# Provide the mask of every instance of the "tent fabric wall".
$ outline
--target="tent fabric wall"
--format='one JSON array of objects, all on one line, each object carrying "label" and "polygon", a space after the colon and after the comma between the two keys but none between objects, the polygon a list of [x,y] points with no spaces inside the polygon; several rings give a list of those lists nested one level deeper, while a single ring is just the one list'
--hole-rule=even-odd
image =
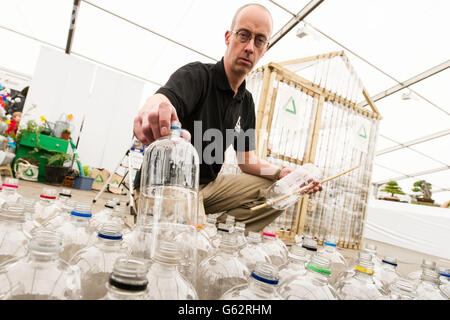
[{"label": "tent fabric wall", "polygon": [[[47,120],[53,122],[59,119],[61,114],[73,114],[72,137],[75,143],[80,135],[79,145],[77,152],[83,166],[88,166],[107,169],[112,172],[131,145],[133,133],[132,128],[134,118],[140,106],[144,82],[139,80],[73,56],[68,55],[47,47],[42,47],[24,108],[23,127],[30,118],[38,122],[41,116],[45,116]],[[85,119],[81,135],[80,128],[84,115]]]},{"label": "tent fabric wall", "polygon": [[448,245],[450,238],[450,209],[435,207],[402,203],[371,199],[368,205],[364,230],[364,238],[378,241],[439,257],[450,259],[450,248]]}]

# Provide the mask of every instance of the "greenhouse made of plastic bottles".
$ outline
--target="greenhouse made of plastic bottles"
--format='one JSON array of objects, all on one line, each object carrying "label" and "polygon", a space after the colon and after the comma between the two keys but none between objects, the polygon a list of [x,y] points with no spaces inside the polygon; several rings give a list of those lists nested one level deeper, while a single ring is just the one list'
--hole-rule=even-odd
[{"label": "greenhouse made of plastic bottles", "polygon": [[[313,164],[321,171],[324,178],[330,177],[354,167],[359,166],[355,170],[323,185],[323,191],[315,194],[316,202],[310,209],[311,218],[307,222],[306,215],[309,195],[305,195],[297,202],[289,207],[273,223],[281,232],[280,236],[285,240],[293,241],[296,235],[301,235],[306,227],[321,245],[326,235],[331,233],[340,247],[360,249],[362,235],[379,123],[381,116],[344,52],[340,51],[321,55],[265,65],[255,70],[248,78],[247,87],[254,97],[257,108],[257,154],[272,163],[290,167],[294,169],[306,164]],[[367,102],[369,108],[363,108],[358,104],[362,101]]]}]

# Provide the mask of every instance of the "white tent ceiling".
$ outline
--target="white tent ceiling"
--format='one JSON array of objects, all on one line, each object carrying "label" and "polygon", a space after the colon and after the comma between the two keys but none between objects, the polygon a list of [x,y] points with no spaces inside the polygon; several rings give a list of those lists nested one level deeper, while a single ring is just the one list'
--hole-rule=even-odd
[{"label": "white tent ceiling", "polygon": [[[446,40],[450,29],[450,2],[446,0],[378,0],[324,0],[303,20],[311,35],[300,39],[296,35],[298,25],[281,38],[260,61],[259,65],[340,50],[344,50],[371,96],[375,96],[436,66],[447,63],[446,69],[377,101],[376,105],[383,117],[381,122],[372,181],[376,183],[395,178],[406,193],[410,192],[414,181],[425,179],[433,184],[433,198],[439,203],[450,199],[450,95],[448,89],[450,82],[450,72],[448,65],[450,54],[450,42]],[[81,2],[71,49],[73,54],[127,73],[146,81],[147,85],[142,100],[154,92],[159,85],[164,84],[172,72],[182,65],[192,61],[214,62],[222,57],[225,48],[224,33],[230,26],[232,17],[236,9],[249,1],[170,0],[161,2],[138,0],[91,0]],[[13,70],[21,75],[32,75],[41,44],[65,51],[73,7],[73,0],[0,0],[1,19],[0,24],[0,69]],[[307,0],[259,0],[272,12],[275,33],[311,2]],[[405,100],[402,96],[412,90],[411,99]],[[387,148],[402,146],[396,150],[388,152]]]}]

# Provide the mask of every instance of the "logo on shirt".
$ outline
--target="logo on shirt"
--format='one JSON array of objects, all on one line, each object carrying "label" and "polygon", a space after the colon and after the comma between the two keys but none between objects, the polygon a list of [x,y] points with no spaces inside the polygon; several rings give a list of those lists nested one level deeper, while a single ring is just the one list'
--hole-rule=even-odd
[{"label": "logo on shirt", "polygon": [[240,133],[241,129],[241,127],[240,122],[241,118],[240,115],[236,123],[234,130],[236,133]]}]

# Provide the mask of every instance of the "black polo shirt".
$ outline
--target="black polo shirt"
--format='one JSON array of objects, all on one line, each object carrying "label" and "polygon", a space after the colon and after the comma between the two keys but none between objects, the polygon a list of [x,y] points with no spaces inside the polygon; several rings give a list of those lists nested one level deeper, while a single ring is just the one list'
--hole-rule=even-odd
[{"label": "black polo shirt", "polygon": [[192,134],[191,142],[197,150],[200,160],[200,184],[206,184],[214,180],[221,169],[224,159],[224,154],[229,145],[233,144],[235,151],[248,151],[255,150],[255,105],[251,94],[245,87],[245,80],[241,85],[236,96],[230,86],[226,75],[223,60],[215,64],[206,64],[198,62],[190,63],[182,67],[173,73],[166,84],[156,91],[167,97],[175,108],[183,129],[187,130]]}]

